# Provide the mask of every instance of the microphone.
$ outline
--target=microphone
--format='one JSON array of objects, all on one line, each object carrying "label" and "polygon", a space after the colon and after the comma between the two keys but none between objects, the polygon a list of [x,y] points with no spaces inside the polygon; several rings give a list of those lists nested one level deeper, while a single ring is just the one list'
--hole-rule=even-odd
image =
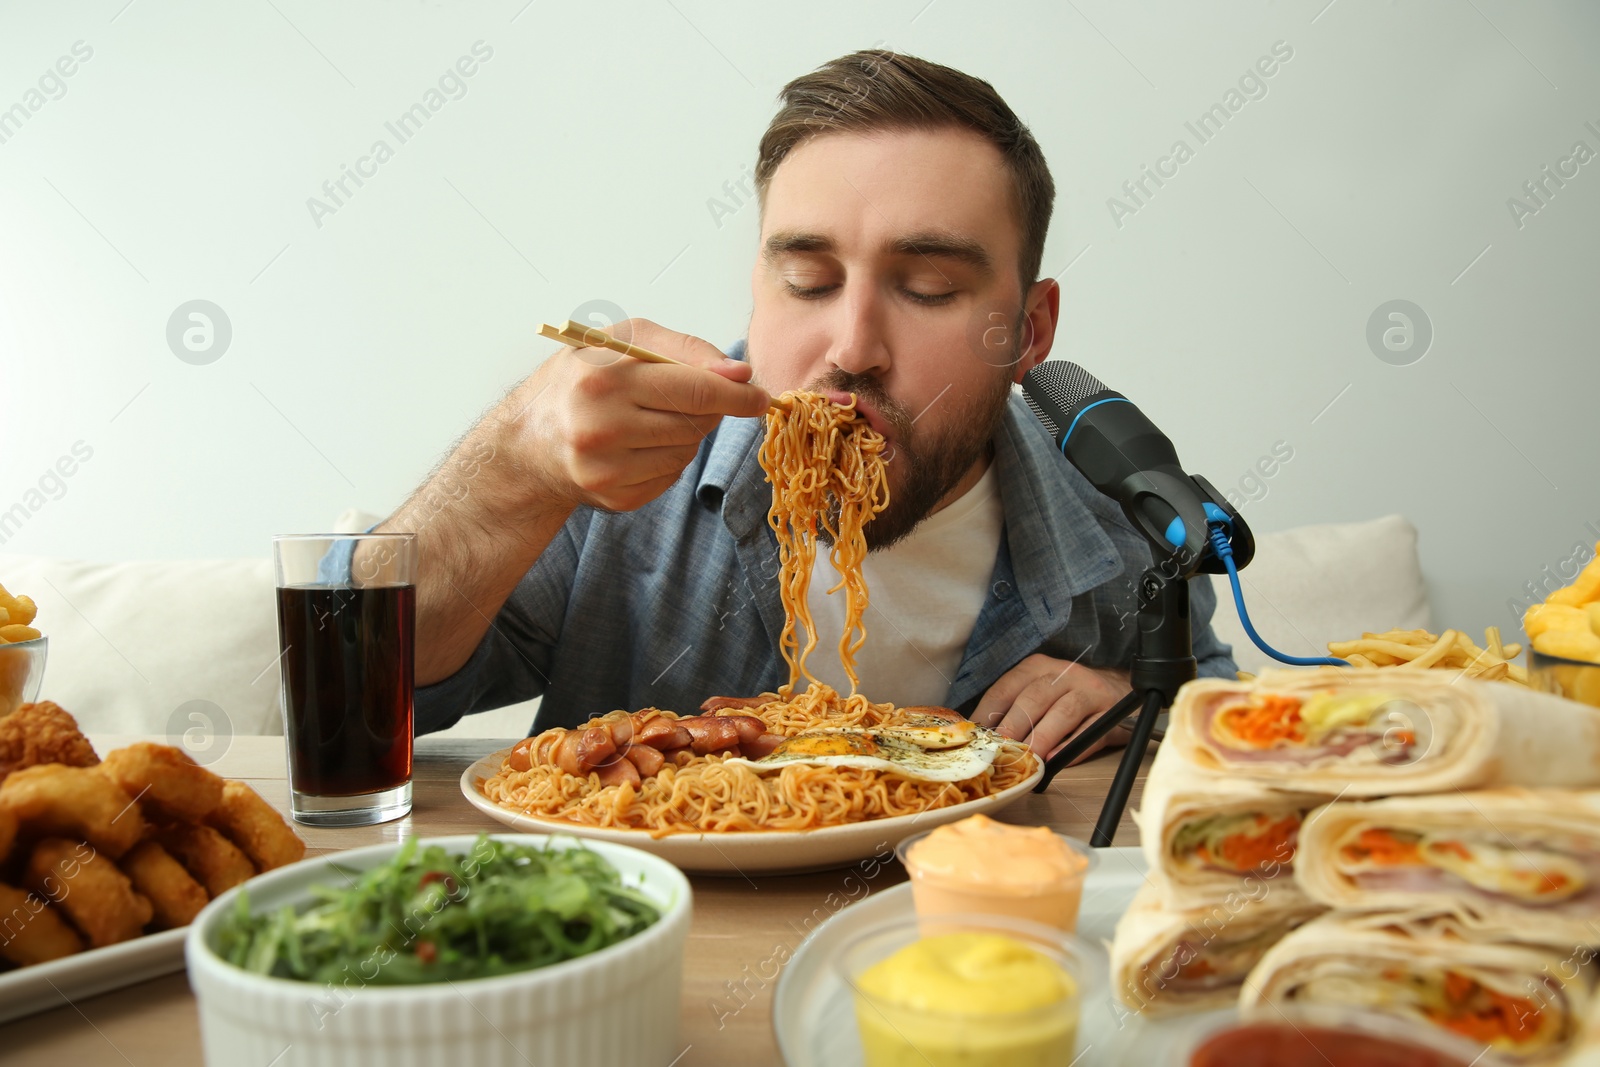
[{"label": "microphone", "polygon": [[1172,442],[1129,400],[1074,363],[1048,359],[1027,373],[1022,382],[1025,400],[1067,458],[1099,492],[1118,502],[1131,522],[1159,549],[1198,562],[1198,570],[1223,574],[1227,569],[1214,550],[1207,525],[1223,523],[1236,566],[1245,567],[1254,555],[1253,537],[1235,509],[1205,479],[1185,473]]}]

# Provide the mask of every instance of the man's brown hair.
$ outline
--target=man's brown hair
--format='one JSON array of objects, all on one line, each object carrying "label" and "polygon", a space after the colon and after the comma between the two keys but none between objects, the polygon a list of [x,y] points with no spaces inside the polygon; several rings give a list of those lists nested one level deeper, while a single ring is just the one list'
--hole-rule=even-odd
[{"label": "man's brown hair", "polygon": [[988,82],[928,60],[880,49],[868,49],[845,55],[789,82],[780,93],[781,107],[761,139],[755,173],[756,188],[762,200],[778,166],[795,147],[814,137],[829,133],[962,127],[978,133],[998,149],[1011,176],[1021,233],[1019,268],[1024,293],[1037,280],[1054,199],[1054,184],[1042,152],[1032,134]]}]

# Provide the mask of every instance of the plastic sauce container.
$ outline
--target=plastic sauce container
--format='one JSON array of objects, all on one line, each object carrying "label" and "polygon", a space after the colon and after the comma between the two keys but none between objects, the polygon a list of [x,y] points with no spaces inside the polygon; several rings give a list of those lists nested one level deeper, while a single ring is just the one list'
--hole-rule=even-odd
[{"label": "plastic sauce container", "polygon": [[980,814],[904,839],[895,851],[911,878],[914,906],[919,917],[979,913],[1000,915],[1035,922],[1071,933],[1076,929],[1085,877],[1098,861],[1098,856],[1087,844],[1041,827],[1020,827],[996,821]]},{"label": "plastic sauce container", "polygon": [[926,937],[916,918],[902,919],[860,934],[844,946],[833,962],[852,994],[865,1067],[1054,1067],[1070,1063],[1077,1038],[1086,947],[1074,937],[1052,928],[991,915],[942,917],[938,932]]}]

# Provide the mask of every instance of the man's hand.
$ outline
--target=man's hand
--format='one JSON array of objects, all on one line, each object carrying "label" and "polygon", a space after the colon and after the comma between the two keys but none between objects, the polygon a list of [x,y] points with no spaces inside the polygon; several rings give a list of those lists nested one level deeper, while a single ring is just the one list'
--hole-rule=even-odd
[{"label": "man's hand", "polygon": [[612,335],[691,365],[648,364],[604,348],[560,349],[479,421],[434,474],[378,530],[416,532],[420,552],[416,620],[416,682],[424,686],[448,677],[465,663],[518,583],[581,504],[620,512],[639,508],[665,492],[695,457],[702,441],[724,416],[757,416],[765,412],[770,397],[750,381],[749,365],[727,359],[708,342],[641,320],[627,320],[609,328]]},{"label": "man's hand", "polygon": [[501,427],[497,451],[509,455],[530,474],[530,486],[544,505],[591,506],[618,511],[638,509],[670,487],[694,458],[701,443],[724,416],[753,417],[765,413],[769,398],[761,388],[750,384],[751,366],[725,357],[710,343],[639,318],[614,324],[607,333],[687,363],[688,367],[645,363],[605,348],[560,349],[489,415]]},{"label": "man's hand", "polygon": [[[1025,741],[1042,758],[1047,757],[1131,691],[1127,670],[1098,669],[1035,653],[999,678],[982,698],[972,716],[973,722],[996,729],[1005,737]],[[1116,730],[1090,748],[1083,759],[1108,746],[1124,743],[1127,735]]]}]

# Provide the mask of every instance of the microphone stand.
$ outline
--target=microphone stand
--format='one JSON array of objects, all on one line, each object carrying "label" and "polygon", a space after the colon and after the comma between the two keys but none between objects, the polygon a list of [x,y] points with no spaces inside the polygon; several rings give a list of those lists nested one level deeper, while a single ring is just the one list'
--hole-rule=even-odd
[{"label": "microphone stand", "polygon": [[[1198,573],[1224,571],[1225,567],[1206,547],[1206,532],[1212,522],[1225,523],[1238,567],[1246,565],[1254,554],[1253,538],[1242,518],[1205,479],[1196,475],[1185,484],[1145,472],[1132,479],[1135,490],[1124,497],[1129,516],[1157,550],[1156,562],[1142,573],[1138,589],[1138,634],[1130,675],[1131,691],[1085,731],[1046,760],[1043,775],[1033,792],[1043,793],[1056,775],[1135,712],[1139,712],[1090,841],[1095,848],[1111,846],[1161,712],[1170,707],[1182,685],[1197,678],[1197,662],[1193,655],[1188,579]],[[1161,528],[1141,506],[1153,498],[1161,502],[1167,513],[1189,518],[1183,523]]]},{"label": "microphone stand", "polygon": [[[1134,712],[1139,712],[1092,836],[1091,844],[1097,848],[1111,845],[1160,714],[1171,705],[1180,687],[1197,676],[1197,662],[1193,656],[1187,573],[1174,574],[1171,565],[1153,565],[1142,574],[1139,587],[1138,637],[1130,675],[1132,691],[1106,712],[1091,726],[1047,760],[1044,775],[1033,792],[1043,792],[1060,770],[1070,764]],[[1182,551],[1169,558],[1177,561]]]}]

